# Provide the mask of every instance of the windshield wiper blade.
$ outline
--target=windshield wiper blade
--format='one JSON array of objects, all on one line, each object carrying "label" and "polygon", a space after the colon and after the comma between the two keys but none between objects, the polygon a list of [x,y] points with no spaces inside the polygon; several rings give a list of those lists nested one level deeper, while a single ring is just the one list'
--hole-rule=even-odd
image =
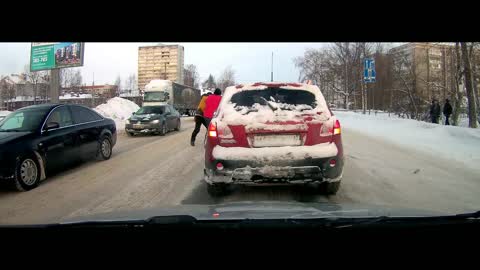
[{"label": "windshield wiper blade", "polygon": [[192,216],[188,215],[173,215],[169,216],[156,216],[145,219],[119,220],[103,220],[83,221],[67,223],[61,223],[42,225],[48,227],[71,227],[75,228],[82,227],[129,227],[157,225],[192,225],[196,223],[197,219]]},{"label": "windshield wiper blade", "polygon": [[0,129],[0,132],[23,132],[20,130],[10,129],[6,130]]}]

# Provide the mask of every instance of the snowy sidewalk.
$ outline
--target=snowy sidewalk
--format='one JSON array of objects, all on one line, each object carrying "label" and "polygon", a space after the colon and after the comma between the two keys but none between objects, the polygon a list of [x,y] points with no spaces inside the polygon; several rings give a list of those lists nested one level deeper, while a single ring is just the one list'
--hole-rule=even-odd
[{"label": "snowy sidewalk", "polygon": [[334,111],[341,124],[342,128],[354,130],[372,137],[381,138],[402,146],[440,156],[447,159],[453,159],[475,169],[480,168],[480,129],[473,129],[461,127],[448,126],[429,123],[408,119],[391,118],[384,115],[371,115],[345,111]]}]

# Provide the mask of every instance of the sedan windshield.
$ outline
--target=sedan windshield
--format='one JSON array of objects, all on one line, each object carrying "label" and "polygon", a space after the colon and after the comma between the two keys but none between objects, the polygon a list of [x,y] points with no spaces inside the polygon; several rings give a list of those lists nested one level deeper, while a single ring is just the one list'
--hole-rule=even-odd
[{"label": "sedan windshield", "polygon": [[32,132],[38,129],[42,123],[45,116],[49,109],[50,108],[36,108],[32,109],[26,109],[17,111],[10,114],[0,123],[0,132]]},{"label": "sedan windshield", "polygon": [[136,113],[137,114],[163,114],[164,112],[164,107],[162,106],[147,106],[139,109]]}]

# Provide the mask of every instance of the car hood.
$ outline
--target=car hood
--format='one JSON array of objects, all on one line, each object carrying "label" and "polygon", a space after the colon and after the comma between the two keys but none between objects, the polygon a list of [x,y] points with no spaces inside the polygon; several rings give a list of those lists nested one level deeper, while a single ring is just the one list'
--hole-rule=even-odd
[{"label": "car hood", "polygon": [[160,119],[162,115],[160,114],[142,114],[140,115],[133,115],[130,119],[130,120],[137,121],[146,121]]},{"label": "car hood", "polygon": [[12,141],[16,139],[19,139],[26,136],[30,135],[33,132],[0,132],[0,145],[3,145]]},{"label": "car hood", "polygon": [[144,220],[152,217],[180,215],[189,215],[199,220],[226,219],[274,219],[297,218],[363,218],[384,216],[393,217],[423,217],[447,215],[446,213],[425,210],[398,208],[388,208],[379,206],[351,204],[317,203],[285,202],[259,202],[246,201],[211,205],[183,205],[127,211],[111,212],[79,217],[72,217],[61,220],[61,223],[70,223],[90,221],[113,221]]}]

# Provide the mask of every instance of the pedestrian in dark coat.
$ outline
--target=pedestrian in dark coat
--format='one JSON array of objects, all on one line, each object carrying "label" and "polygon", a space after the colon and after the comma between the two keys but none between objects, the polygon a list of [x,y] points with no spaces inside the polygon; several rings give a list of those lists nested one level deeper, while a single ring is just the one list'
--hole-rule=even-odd
[{"label": "pedestrian in dark coat", "polygon": [[437,100],[432,100],[432,104],[430,107],[430,115],[432,123],[434,123],[438,124],[440,115],[441,114],[441,110],[440,105],[439,105]]},{"label": "pedestrian in dark coat", "polygon": [[449,99],[446,99],[443,108],[443,114],[444,114],[446,118],[445,125],[450,125],[449,120],[449,118],[452,113],[453,109],[450,103],[449,104]]}]

